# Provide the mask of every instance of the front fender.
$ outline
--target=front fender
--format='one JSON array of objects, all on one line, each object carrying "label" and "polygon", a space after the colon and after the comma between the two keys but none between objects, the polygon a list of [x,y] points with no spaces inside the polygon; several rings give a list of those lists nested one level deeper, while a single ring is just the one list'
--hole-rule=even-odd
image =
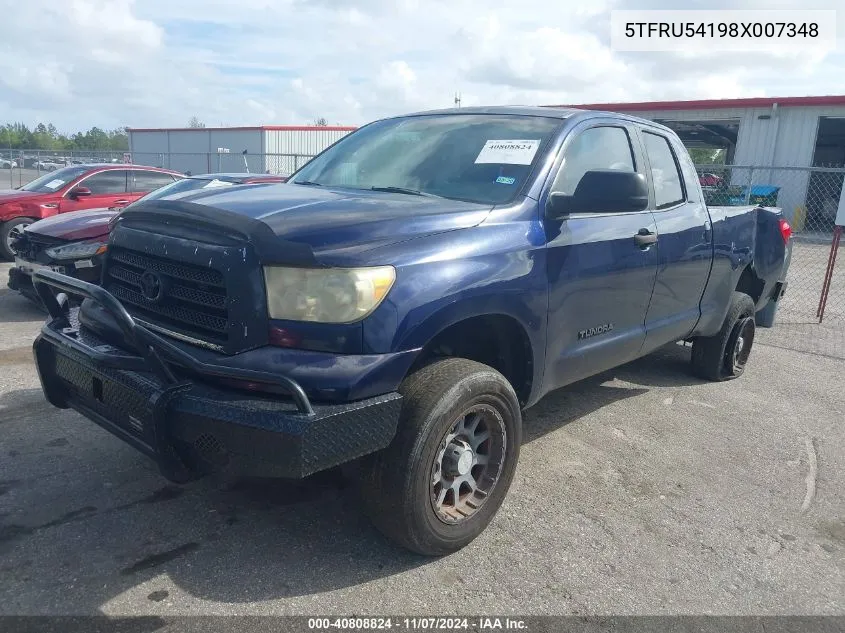
[{"label": "front fender", "polygon": [[28,203],[10,203],[0,208],[0,222],[5,222],[23,217],[37,219],[42,219],[56,215],[59,211],[57,203],[56,208],[44,206],[51,203],[38,204]]},{"label": "front fender", "polygon": [[[524,224],[518,232],[515,226],[508,229],[500,225],[496,227],[478,227],[461,236],[455,234],[429,249],[418,243],[414,262],[397,266],[396,284],[385,302],[363,324],[363,353],[390,353],[422,348],[438,334],[456,323],[477,316],[502,315],[513,318],[526,331],[532,350],[534,374],[533,385],[540,385],[545,364],[545,338],[548,307],[545,249],[529,244]],[[515,242],[520,247],[513,251]]]}]

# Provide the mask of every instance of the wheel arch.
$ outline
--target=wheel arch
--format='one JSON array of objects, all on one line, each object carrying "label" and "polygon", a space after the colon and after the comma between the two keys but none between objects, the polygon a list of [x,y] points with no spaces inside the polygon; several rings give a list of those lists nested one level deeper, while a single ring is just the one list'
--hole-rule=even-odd
[{"label": "wheel arch", "polygon": [[514,315],[503,312],[486,312],[482,313],[454,315],[450,318],[441,315],[432,334],[425,343],[408,373],[412,373],[435,359],[453,357],[473,360],[492,367],[501,373],[510,382],[523,406],[529,403],[539,384],[542,376],[541,370],[545,355],[536,351],[545,349],[533,342],[529,327]]},{"label": "wheel arch", "polygon": [[735,287],[735,291],[743,293],[751,297],[755,304],[758,308],[765,286],[765,281],[758,276],[752,263],[745,266],[740,274]]}]

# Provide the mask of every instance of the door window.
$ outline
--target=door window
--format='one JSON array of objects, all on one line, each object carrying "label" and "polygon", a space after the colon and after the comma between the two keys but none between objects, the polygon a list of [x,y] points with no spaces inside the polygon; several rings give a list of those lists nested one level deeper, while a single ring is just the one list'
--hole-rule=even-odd
[{"label": "door window", "polygon": [[100,195],[125,193],[127,190],[127,170],[109,170],[95,174],[79,183],[79,185],[89,188],[93,195]]},{"label": "door window", "polygon": [[[677,143],[673,143],[673,148],[680,163],[682,173],[684,177],[684,188],[686,191],[686,199],[691,202],[701,202],[701,189],[694,184],[700,180],[697,171],[688,151],[683,146],[679,146]],[[718,175],[710,174],[717,180],[722,180]]]},{"label": "door window", "polygon": [[561,168],[552,186],[552,191],[572,195],[581,179],[588,170],[608,169],[635,172],[635,163],[628,133],[623,127],[592,127],[577,136],[567,148]]},{"label": "door window", "polygon": [[144,193],[150,192],[175,181],[171,175],[165,173],[150,171],[138,170],[133,172],[134,180],[133,192]]},{"label": "door window", "polygon": [[645,145],[651,167],[652,176],[655,193],[655,204],[657,209],[667,208],[683,202],[685,198],[678,164],[667,138],[653,133],[644,132]]}]

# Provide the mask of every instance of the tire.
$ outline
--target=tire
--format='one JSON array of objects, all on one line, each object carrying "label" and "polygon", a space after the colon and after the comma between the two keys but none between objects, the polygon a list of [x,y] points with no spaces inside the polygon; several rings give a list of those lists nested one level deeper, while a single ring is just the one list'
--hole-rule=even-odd
[{"label": "tire", "polygon": [[20,231],[27,226],[35,222],[35,219],[26,217],[19,217],[8,221],[0,226],[0,253],[7,259],[14,260],[15,254],[10,245],[11,240],[16,231]]},{"label": "tire", "polygon": [[691,360],[692,370],[699,377],[713,381],[723,381],[739,377],[743,373],[752,348],[755,331],[755,304],[751,297],[741,292],[733,292],[731,303],[723,325],[718,333],[709,337],[697,337],[693,342]]},{"label": "tire", "polygon": [[[377,528],[392,540],[417,553],[430,556],[440,556],[457,551],[472,541],[487,527],[503,501],[513,478],[521,444],[522,424],[520,405],[512,387],[501,374],[488,366],[462,358],[448,358],[428,364],[406,378],[399,389],[404,398],[397,434],[389,447],[364,459],[360,465],[359,484],[364,507]],[[460,481],[466,474],[477,478],[478,489]],[[488,439],[478,442],[487,428]]]}]

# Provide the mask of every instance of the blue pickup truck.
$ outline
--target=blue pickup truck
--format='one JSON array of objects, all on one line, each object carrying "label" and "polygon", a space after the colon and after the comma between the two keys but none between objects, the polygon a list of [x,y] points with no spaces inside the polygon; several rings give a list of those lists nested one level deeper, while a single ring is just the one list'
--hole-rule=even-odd
[{"label": "blue pickup truck", "polygon": [[[520,453],[522,412],[552,390],[622,364],[676,341],[691,342],[691,371],[708,380],[723,381],[743,374],[758,325],[772,325],[773,309],[784,292],[791,230],[776,208],[744,207],[707,208],[690,157],[673,131],[651,122],[617,114],[563,109],[498,107],[427,112],[376,121],[345,137],[298,171],[286,184],[199,191],[177,201],[158,200],[134,205],[113,223],[99,286],[41,269],[33,281],[51,315],[33,346],[43,391],[52,405],[76,410],[157,461],[163,476],[180,483],[219,469],[262,476],[301,477],[357,459],[363,505],[383,533],[416,552],[436,556],[460,549],[484,530],[504,500]],[[73,309],[67,295],[85,299]]]}]

